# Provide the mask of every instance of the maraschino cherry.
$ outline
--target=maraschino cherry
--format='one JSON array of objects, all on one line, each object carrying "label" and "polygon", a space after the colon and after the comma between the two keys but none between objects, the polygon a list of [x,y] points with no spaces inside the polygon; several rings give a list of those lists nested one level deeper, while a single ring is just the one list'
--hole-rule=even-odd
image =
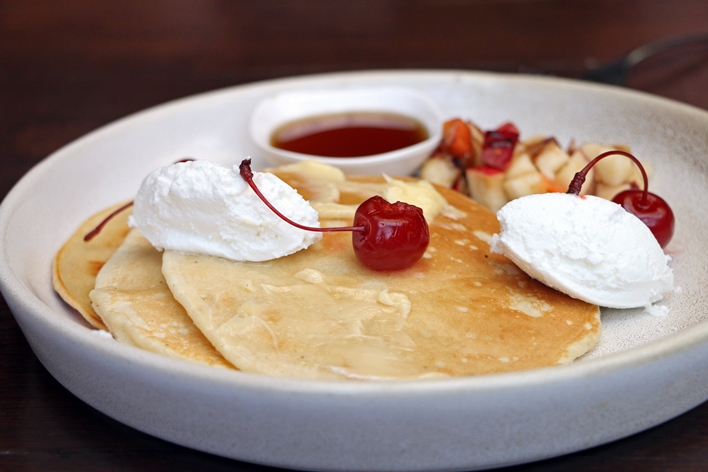
[{"label": "maraschino cherry", "polygon": [[648,191],[648,178],[642,165],[638,159],[628,152],[617,150],[612,150],[600,154],[588,163],[580,172],[576,173],[569,186],[567,193],[578,195],[589,171],[599,160],[611,155],[620,155],[630,158],[640,169],[643,180],[643,190],[631,189],[620,192],[611,201],[620,205],[627,211],[638,217],[650,230],[662,248],[668,244],[673,235],[675,223],[673,212],[667,203],[659,196]]},{"label": "maraschino cherry", "polygon": [[275,214],[288,223],[302,230],[320,232],[332,232],[351,231],[354,252],[359,261],[367,267],[377,271],[405,269],[419,260],[426,251],[429,241],[429,229],[421,208],[402,202],[390,203],[379,196],[371,197],[360,205],[355,212],[353,226],[320,228],[303,226],[291,220],[277,210],[265,197],[256,186],[250,166],[250,159],[245,159],[239,166],[240,174],[255,193]]}]

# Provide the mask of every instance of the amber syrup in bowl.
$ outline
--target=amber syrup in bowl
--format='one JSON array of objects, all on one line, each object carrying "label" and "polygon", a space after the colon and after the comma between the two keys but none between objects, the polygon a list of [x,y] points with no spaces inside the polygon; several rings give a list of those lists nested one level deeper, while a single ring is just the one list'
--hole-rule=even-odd
[{"label": "amber syrup in bowl", "polygon": [[425,126],[418,120],[401,114],[381,112],[351,112],[309,117],[284,124],[273,133],[270,144],[276,148],[308,155],[327,157],[348,158],[375,155],[393,151],[417,144],[426,140],[429,136]]},{"label": "amber syrup in bowl", "polygon": [[337,87],[324,90],[290,90],[264,97],[256,104],[249,121],[249,130],[253,142],[269,165],[276,166],[309,160],[314,160],[337,167],[346,174],[387,175],[408,175],[414,173],[438,146],[442,137],[442,114],[436,103],[429,97],[421,92],[403,87],[375,87],[369,88]]}]

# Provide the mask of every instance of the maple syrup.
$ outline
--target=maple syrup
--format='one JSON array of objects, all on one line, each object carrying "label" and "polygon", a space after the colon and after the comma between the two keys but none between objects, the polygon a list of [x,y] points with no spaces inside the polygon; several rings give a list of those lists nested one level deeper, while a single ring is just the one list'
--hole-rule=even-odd
[{"label": "maple syrup", "polygon": [[376,112],[351,112],[311,117],[287,123],[276,130],[271,137],[271,145],[277,148],[293,152],[323,157],[338,157],[345,158],[366,156],[380,154],[404,148],[422,142],[428,138],[428,133],[424,125],[414,118],[394,113]]}]

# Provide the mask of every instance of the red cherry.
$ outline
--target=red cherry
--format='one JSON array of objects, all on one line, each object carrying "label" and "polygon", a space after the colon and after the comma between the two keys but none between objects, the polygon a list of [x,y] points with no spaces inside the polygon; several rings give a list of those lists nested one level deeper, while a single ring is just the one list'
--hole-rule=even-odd
[{"label": "red cherry", "polygon": [[374,270],[397,270],[407,268],[419,260],[427,248],[429,241],[429,229],[421,209],[413,205],[401,202],[392,204],[378,196],[372,197],[361,204],[355,213],[354,226],[318,228],[305,226],[291,220],[277,210],[265,197],[256,186],[250,166],[250,159],[246,159],[239,165],[240,174],[254,192],[275,214],[288,223],[302,230],[318,232],[330,232],[353,231],[352,239],[355,255],[367,267]]},{"label": "red cherry", "polygon": [[625,190],[614,197],[612,201],[620,205],[627,211],[635,215],[650,228],[661,247],[665,247],[669,242],[673,235],[675,223],[673,212],[667,203],[657,195],[639,190]]},{"label": "red cherry", "polygon": [[675,221],[673,213],[669,205],[659,196],[648,191],[648,178],[642,165],[638,159],[629,153],[617,149],[600,154],[587,164],[580,172],[576,173],[568,188],[567,193],[578,195],[585,180],[588,171],[600,160],[608,156],[618,154],[629,158],[634,161],[641,171],[644,185],[644,190],[633,189],[624,191],[615,196],[612,201],[620,205],[627,211],[638,217],[650,230],[662,248],[666,246],[673,236]]},{"label": "red cherry", "polygon": [[420,208],[403,202],[399,202],[392,204],[379,196],[374,196],[362,203],[357,209],[354,219],[354,226],[362,226],[365,231],[353,231],[352,240],[355,254],[360,261],[369,268],[376,270],[396,270],[409,267],[420,259],[426,250],[429,242],[429,231],[427,223]]},{"label": "red cherry", "polygon": [[484,142],[482,149],[482,159],[483,165],[497,169],[504,170],[507,168],[512,158],[514,149],[519,137],[519,130],[511,123],[502,124],[497,130],[486,132]]}]

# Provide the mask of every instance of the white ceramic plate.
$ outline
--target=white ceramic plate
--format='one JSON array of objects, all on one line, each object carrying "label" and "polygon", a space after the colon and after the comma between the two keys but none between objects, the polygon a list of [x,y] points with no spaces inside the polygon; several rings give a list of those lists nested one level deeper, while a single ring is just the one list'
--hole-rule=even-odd
[{"label": "white ceramic plate", "polygon": [[[502,466],[556,456],[614,440],[668,420],[708,399],[708,296],[704,288],[708,265],[708,207],[699,204],[708,191],[708,113],[685,105],[621,89],[546,78],[471,73],[402,71],[349,73],[279,80],[231,88],[173,102],[123,119],[73,142],[36,166],[14,188],[0,207],[0,280],[4,296],[38,358],[63,385],[88,404],[129,426],[178,444],[246,461],[292,468],[338,470],[454,470]],[[328,89],[395,85],[421,90],[436,100],[446,117],[463,116],[488,129],[512,119],[525,135],[553,134],[565,145],[570,140],[628,143],[640,158],[655,164],[651,188],[670,202],[677,217],[677,233],[669,246],[679,290],[666,302],[670,315],[659,319],[639,310],[602,312],[606,328],[600,345],[587,357],[571,365],[515,373],[443,380],[385,382],[303,381],[224,371],[165,358],[99,336],[57,297],[51,287],[50,266],[54,253],[83,220],[100,209],[133,196],[143,176],[156,167],[190,155],[230,165],[251,154],[257,164],[260,157],[248,137],[247,120],[257,101],[276,92],[304,88]]]}]

